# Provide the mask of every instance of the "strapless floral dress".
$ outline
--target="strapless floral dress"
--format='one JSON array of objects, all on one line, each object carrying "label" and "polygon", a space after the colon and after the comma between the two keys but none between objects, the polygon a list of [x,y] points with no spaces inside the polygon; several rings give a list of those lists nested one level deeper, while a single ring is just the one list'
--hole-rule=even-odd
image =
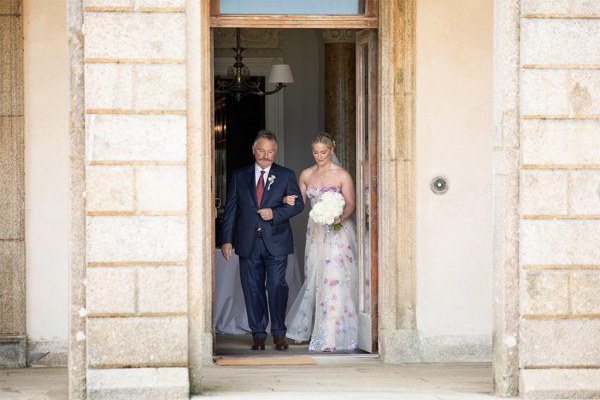
[{"label": "strapless floral dress", "polygon": [[[356,248],[356,229],[353,221],[345,220],[341,229],[336,231],[330,226],[317,225],[309,216],[306,234],[306,245],[304,262],[305,268],[305,281],[286,318],[287,337],[299,342],[310,340],[308,350],[328,352],[353,350],[357,348],[358,340],[358,319],[356,308],[358,293],[358,272]],[[336,186],[328,185],[320,188],[309,186],[306,192],[312,206],[319,202],[322,194],[328,191],[341,191]]]}]

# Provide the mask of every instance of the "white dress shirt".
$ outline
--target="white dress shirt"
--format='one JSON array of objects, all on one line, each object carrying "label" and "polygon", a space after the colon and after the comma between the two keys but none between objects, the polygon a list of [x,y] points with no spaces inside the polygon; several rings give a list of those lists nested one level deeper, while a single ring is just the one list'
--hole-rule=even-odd
[{"label": "white dress shirt", "polygon": [[[255,186],[257,185],[259,177],[260,177],[260,172],[263,171],[256,163],[255,165]],[[269,173],[271,166],[270,166],[263,170],[265,171],[263,178],[265,185],[265,189],[266,187],[267,178],[269,175]]]}]

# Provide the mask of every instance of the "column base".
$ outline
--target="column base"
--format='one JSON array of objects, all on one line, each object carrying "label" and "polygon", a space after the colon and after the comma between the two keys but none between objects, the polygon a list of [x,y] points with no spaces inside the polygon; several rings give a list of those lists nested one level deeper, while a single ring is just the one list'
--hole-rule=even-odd
[{"label": "column base", "polygon": [[27,337],[24,335],[14,335],[10,336],[0,336],[0,367],[5,368],[23,368],[27,366],[26,362],[27,360]]},{"label": "column base", "polygon": [[132,399],[145,400],[158,400],[162,399],[177,400],[189,400],[189,381],[187,368],[163,368],[140,368],[87,370],[87,394],[89,400],[128,400]]},{"label": "column base", "polygon": [[527,399],[595,399],[600,398],[600,369],[575,369],[557,368],[555,369],[521,369],[521,386],[520,395]]}]

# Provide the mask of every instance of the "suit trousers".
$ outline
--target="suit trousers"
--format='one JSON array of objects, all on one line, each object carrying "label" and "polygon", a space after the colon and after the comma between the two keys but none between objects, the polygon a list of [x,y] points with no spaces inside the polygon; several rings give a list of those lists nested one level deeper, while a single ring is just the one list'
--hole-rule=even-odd
[{"label": "suit trousers", "polygon": [[[249,325],[254,339],[266,339],[267,335],[266,330],[269,320],[269,314],[271,321],[271,332],[273,336],[286,335],[285,318],[289,289],[285,277],[287,266],[287,255],[279,256],[271,256],[264,243],[264,238],[256,237],[254,242],[251,257],[240,257],[240,278],[245,301]],[[268,293],[268,301],[266,292]]]}]

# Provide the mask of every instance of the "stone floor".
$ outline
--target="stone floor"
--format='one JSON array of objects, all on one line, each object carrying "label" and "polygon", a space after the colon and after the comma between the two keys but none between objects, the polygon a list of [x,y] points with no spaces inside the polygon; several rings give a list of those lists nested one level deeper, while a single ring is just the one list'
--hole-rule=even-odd
[{"label": "stone floor", "polygon": [[5,400],[68,400],[68,381],[66,368],[28,368],[26,369],[0,369],[0,399]]},{"label": "stone floor", "polygon": [[[313,365],[241,366],[207,366],[203,368],[202,393],[191,397],[195,400],[206,398],[232,399],[308,399],[312,400],[329,399],[342,399],[346,400],[363,399],[452,400],[456,399],[477,400],[502,399],[493,395],[492,368],[490,363],[434,364],[417,364],[391,365],[381,363],[377,355],[373,355],[360,351],[330,354],[308,352],[306,343],[300,344],[290,343],[290,349],[284,353],[274,351],[270,337],[265,351],[253,351],[249,349],[251,335],[217,335],[214,358],[250,358],[259,356],[272,362],[278,356],[302,359],[309,357],[314,361]],[[0,370],[0,400],[68,400],[67,368],[30,368],[26,369]]]},{"label": "stone floor", "polygon": [[[482,400],[501,399],[492,395],[492,365],[485,363],[387,365],[381,363],[378,358],[370,356],[327,356],[314,358],[315,365],[298,365],[249,367],[231,366],[208,366],[203,369],[203,393],[191,397],[195,400],[204,398],[235,399],[308,399],[312,400],[327,399],[409,399],[414,400],[429,399],[444,400],[465,399]],[[12,370],[0,370],[0,400],[67,400],[67,370],[63,368],[31,368]]]},{"label": "stone floor", "polygon": [[[499,399],[492,394],[492,370],[490,364],[433,364],[387,365],[372,357],[327,357],[314,357],[316,365],[300,366],[265,366],[257,367],[211,366],[204,369],[203,390],[202,395],[226,399],[350,399],[409,399],[413,400],[426,399]],[[198,400],[203,396],[192,396]]]}]

